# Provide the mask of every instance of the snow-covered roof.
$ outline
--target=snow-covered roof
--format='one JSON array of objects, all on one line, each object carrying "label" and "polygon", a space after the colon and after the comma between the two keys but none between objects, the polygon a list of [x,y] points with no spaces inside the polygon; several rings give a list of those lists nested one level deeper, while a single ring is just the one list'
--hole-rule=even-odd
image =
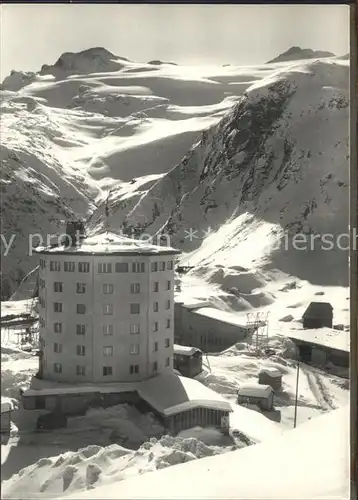
[{"label": "snow-covered roof", "polygon": [[[129,478],[122,481],[114,481],[92,489],[81,492],[77,491],[66,497],[67,500],[94,499],[169,499],[223,499],[238,500],[259,498],[268,500],[327,499],[346,499],[350,498],[349,469],[349,409],[345,407],[312,419],[294,429],[259,444],[234,451],[196,460]],[[256,480],[259,473],[261,480]],[[196,480],[187,481],[190,477]]]},{"label": "snow-covered roof", "polygon": [[211,304],[208,302],[196,300],[192,298],[184,297],[186,296],[182,293],[178,294],[176,294],[175,300],[176,304],[180,305],[185,308],[190,310],[195,309],[197,309],[207,307],[209,308]]},{"label": "snow-covered roof", "polygon": [[271,368],[262,368],[259,373],[260,374],[265,374],[269,376],[269,377],[276,378],[282,377],[282,373],[277,369]]},{"label": "snow-covered roof", "polygon": [[96,254],[105,255],[111,254],[114,255],[136,255],[143,254],[148,255],[173,254],[179,254],[180,251],[167,246],[154,245],[144,240],[130,238],[125,236],[110,232],[104,232],[102,233],[90,235],[78,242],[72,247],[66,245],[42,247],[36,247],[36,253],[65,254],[83,254],[92,255]]},{"label": "snow-covered roof", "polygon": [[198,406],[226,411],[232,411],[230,402],[217,393],[195,380],[179,376],[173,372],[167,371],[167,372],[144,381],[124,383],[93,384],[79,385],[75,387],[64,384],[55,383],[38,390],[34,389],[30,389],[24,392],[24,397],[59,395],[87,393],[93,393],[97,392],[104,393],[126,392],[137,391],[140,397],[146,401],[156,410],[166,416],[182,412]]},{"label": "snow-covered roof", "polygon": [[136,391],[140,382],[127,382],[122,383],[109,383],[101,385],[91,384],[73,386],[65,384],[58,383],[37,389],[29,389],[24,392],[24,397],[39,396],[64,395],[71,394],[93,393],[97,392],[104,393],[108,393]]},{"label": "snow-covered roof", "polygon": [[172,415],[197,407],[202,407],[232,412],[232,407],[230,402],[217,393],[195,380],[184,377],[178,376],[172,373],[166,373],[142,382],[138,388],[139,395],[153,407],[158,412],[166,416]]},{"label": "snow-covered roof", "polygon": [[197,352],[203,352],[198,348],[194,347],[184,346],[176,344],[174,344],[174,354],[176,354],[186,356],[191,356],[195,354]]},{"label": "snow-covered roof", "polygon": [[242,315],[240,316],[230,312],[220,310],[215,308],[209,307],[200,308],[192,311],[192,313],[214,319],[218,321],[240,327],[241,328],[245,328],[249,329],[253,327],[245,324]]},{"label": "snow-covered roof", "polygon": [[238,391],[238,395],[244,397],[264,398],[268,398],[273,391],[272,387],[268,385],[254,384],[243,384],[239,387]]},{"label": "snow-covered roof", "polygon": [[293,340],[298,340],[324,347],[338,350],[346,352],[350,352],[350,332],[343,330],[336,330],[326,327],[315,329],[293,329],[285,332],[285,335]]},{"label": "snow-covered roof", "polygon": [[11,399],[6,397],[1,396],[1,413],[5,413],[10,411],[13,410],[13,403]]}]

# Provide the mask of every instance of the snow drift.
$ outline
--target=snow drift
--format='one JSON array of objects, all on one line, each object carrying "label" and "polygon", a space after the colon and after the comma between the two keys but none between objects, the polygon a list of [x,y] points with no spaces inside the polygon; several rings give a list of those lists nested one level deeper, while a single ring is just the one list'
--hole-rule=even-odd
[{"label": "snow drift", "polygon": [[[240,498],[285,499],[296,500],[304,498],[316,499],[323,498],[349,499],[349,412],[347,407],[321,417],[316,418],[275,440],[222,455],[172,467],[166,470],[146,474],[139,478],[128,479],[120,483],[115,483],[68,497],[73,499],[88,498],[200,498]],[[192,482],[189,478],[196,478]]]}]

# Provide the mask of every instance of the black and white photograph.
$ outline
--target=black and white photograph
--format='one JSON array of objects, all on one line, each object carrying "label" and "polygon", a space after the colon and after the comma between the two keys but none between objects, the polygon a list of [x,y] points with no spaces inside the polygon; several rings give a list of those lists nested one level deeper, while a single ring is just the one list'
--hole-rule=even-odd
[{"label": "black and white photograph", "polygon": [[82,4],[74,3],[4,3],[0,6],[1,180],[1,484],[2,499],[278,499],[350,499],[349,435],[351,302],[349,258],[357,242],[356,228],[350,227],[350,6],[341,4]]}]

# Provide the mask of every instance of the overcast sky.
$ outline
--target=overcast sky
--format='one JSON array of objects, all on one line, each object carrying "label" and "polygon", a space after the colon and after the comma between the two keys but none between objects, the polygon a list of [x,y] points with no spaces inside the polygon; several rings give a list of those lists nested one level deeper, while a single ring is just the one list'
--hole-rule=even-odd
[{"label": "overcast sky", "polygon": [[75,52],[93,47],[104,47],[117,55],[141,62],[157,59],[185,64],[241,64],[246,65],[263,63],[294,45],[319,50],[327,50],[342,56],[349,51],[349,7],[341,5],[153,5],[30,4],[1,4],[1,51],[0,66],[1,80],[13,70],[38,71],[43,64],[54,64],[63,52]]}]

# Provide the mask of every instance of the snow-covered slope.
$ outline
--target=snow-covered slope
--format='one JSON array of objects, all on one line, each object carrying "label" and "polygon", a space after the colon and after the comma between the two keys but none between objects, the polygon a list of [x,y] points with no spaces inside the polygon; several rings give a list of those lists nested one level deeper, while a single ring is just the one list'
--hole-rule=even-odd
[{"label": "snow-covered slope", "polygon": [[14,231],[17,239],[3,262],[2,297],[8,297],[21,277],[34,266],[28,255],[27,239],[30,232],[51,233],[59,229],[60,220],[75,216],[86,216],[92,212],[97,201],[105,199],[109,188],[114,188],[116,200],[140,198],[156,180],[180,161],[202,130],[216,124],[249,85],[274,71],[275,67],[248,68],[188,67],[154,61],[147,63],[132,62],[99,47],[76,53],[64,53],[54,65],[44,65],[38,73],[14,71],[3,81],[1,86],[3,198],[3,235],[8,243]]},{"label": "snow-covered slope", "polygon": [[296,499],[323,499],[332,498],[349,500],[349,412],[347,407],[316,418],[292,431],[286,433],[280,438],[265,443],[229,453],[185,464],[181,464],[164,470],[146,474],[140,478],[136,477],[72,495],[66,498],[134,498],[229,498]]},{"label": "snow-covered slope", "polygon": [[[60,226],[62,220],[85,215],[93,208],[93,201],[99,191],[92,179],[83,171],[68,161],[63,152],[63,144],[76,144],[80,141],[71,134],[63,123],[65,116],[60,112],[55,113],[33,98],[20,98],[16,95],[4,98],[1,105],[2,118],[1,123],[1,186],[2,236],[7,242],[1,241],[2,256],[2,275],[1,294],[2,298],[8,297],[15,285],[37,264],[37,260],[31,257],[31,236],[34,244],[41,242],[36,234],[46,239],[48,235],[62,232]],[[11,242],[10,249],[6,253],[6,246]]]},{"label": "snow-covered slope", "polygon": [[[207,273],[213,265],[277,269],[319,285],[347,285],[348,267],[347,238],[337,242],[338,235],[346,232],[348,212],[348,84],[349,68],[346,60],[328,59],[293,63],[277,70],[258,83],[252,85],[219,123],[203,133],[200,140],[191,148],[180,163],[152,186],[146,194],[138,198],[112,203],[112,224],[117,227],[132,227],[140,225],[145,233],[167,232],[172,235],[172,245],[176,245],[190,253],[184,257],[192,265],[205,266]],[[297,232],[306,235],[306,242],[293,247],[292,238]],[[91,223],[101,223],[101,210]],[[329,238],[334,248],[328,251]],[[330,269],[329,273],[322,273],[321,268]],[[312,235],[320,235],[312,242]],[[340,242],[343,250],[336,249]],[[328,234],[328,240],[324,241],[323,236]]]}]

